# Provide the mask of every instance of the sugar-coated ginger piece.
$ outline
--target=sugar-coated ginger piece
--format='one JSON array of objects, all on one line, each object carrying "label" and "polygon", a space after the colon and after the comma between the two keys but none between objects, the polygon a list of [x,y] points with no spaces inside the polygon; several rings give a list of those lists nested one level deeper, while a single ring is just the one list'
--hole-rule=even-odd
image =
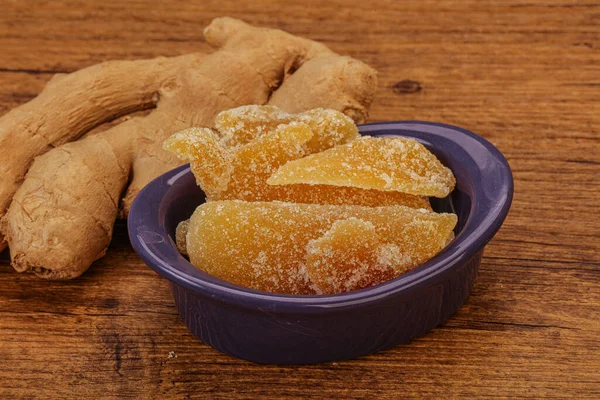
[{"label": "sugar-coated ginger piece", "polygon": [[292,115],[281,110],[275,106],[265,105],[246,105],[220,112],[215,118],[215,127],[221,135],[223,143],[228,146],[236,146],[245,144],[267,133],[274,131],[278,125],[290,123],[292,119]]},{"label": "sugar-coated ginger piece", "polygon": [[451,170],[446,167],[430,152],[416,140],[404,138],[384,138],[364,137],[358,140],[315,154],[288,163],[279,169],[268,181],[269,185],[306,184],[325,184],[337,186],[345,186],[386,191],[397,191],[419,196],[446,197],[455,187],[455,179]]},{"label": "sugar-coated ginger piece", "polygon": [[232,172],[226,190],[217,194],[208,193],[210,200],[225,199],[261,200],[269,198],[269,187],[265,182],[278,168],[289,161],[303,157],[306,153],[306,143],[313,137],[313,133],[307,124],[297,122],[291,123],[279,126],[275,131],[257,138],[245,145],[232,149],[231,164]]},{"label": "sugar-coated ginger piece", "polygon": [[[198,207],[190,219],[186,241],[188,253],[192,264],[219,278],[241,285],[260,290],[279,293],[300,294],[316,294],[318,290],[327,292],[331,286],[345,289],[345,282],[332,283],[335,275],[327,271],[314,269],[313,274],[318,286],[313,285],[307,266],[307,255],[311,250],[313,266],[321,255],[320,248],[330,243],[337,243],[340,226],[330,232],[335,222],[356,218],[372,225],[376,234],[364,240],[377,244],[376,257],[391,258],[390,264],[394,264],[394,276],[429,259],[442,249],[457,221],[455,214],[439,214],[422,209],[414,209],[402,206],[376,207],[342,206],[273,202],[249,202],[234,200],[208,202]],[[374,273],[372,282],[358,279],[361,288],[379,283],[390,275]],[[359,242],[362,226],[351,234],[353,243],[362,243],[361,248],[366,249],[365,242]],[[367,260],[375,256],[361,253],[360,258]],[[330,287],[321,282],[328,279]],[[345,273],[339,273],[340,280]],[[317,241],[325,235],[325,240]]]},{"label": "sugar-coated ginger piece", "polygon": [[407,269],[407,260],[395,244],[385,242],[377,233],[375,227],[371,222],[355,218],[351,218],[344,220],[336,221],[328,231],[318,239],[312,240],[307,244],[306,266],[311,285],[317,294],[329,294],[345,292],[365,288],[377,283],[392,279]]},{"label": "sugar-coated ginger piece", "polygon": [[300,122],[290,122],[292,123],[279,125],[277,129],[252,140],[247,144],[232,148],[224,145],[213,131],[207,128],[192,128],[173,135],[164,142],[164,149],[173,152],[179,157],[190,162],[191,168],[197,182],[206,194],[208,200],[233,199],[255,200],[270,199],[270,192],[276,192],[265,182],[277,168],[289,161],[306,155],[306,144],[314,135],[308,125]]},{"label": "sugar-coated ginger piece", "polygon": [[346,143],[359,137],[358,130],[352,119],[339,111],[319,108],[293,115],[285,112],[274,106],[266,105],[247,105],[224,111],[218,114],[215,120],[215,126],[221,135],[223,143],[228,146],[237,146],[245,144],[263,135],[273,132],[282,124],[287,124],[291,122],[301,122],[307,124],[313,132],[313,137],[308,144],[308,153],[318,152],[332,147],[338,144]]},{"label": "sugar-coated ginger piece", "polygon": [[177,248],[182,254],[187,255],[187,247],[186,240],[189,224],[189,220],[185,220],[180,222],[176,228],[175,236],[177,240],[175,240]]},{"label": "sugar-coated ginger piece", "polygon": [[308,124],[314,133],[313,137],[307,144],[309,153],[316,153],[333,147],[337,145],[350,142],[360,137],[358,130],[352,119],[339,111],[328,109],[317,108],[296,115],[296,120]]},{"label": "sugar-coated ginger piece", "polygon": [[226,190],[230,181],[233,168],[231,160],[231,154],[220,144],[218,136],[209,128],[190,128],[170,136],[163,144],[164,149],[175,154],[181,159],[189,161],[193,173],[199,186],[203,188],[207,194],[215,195]]}]

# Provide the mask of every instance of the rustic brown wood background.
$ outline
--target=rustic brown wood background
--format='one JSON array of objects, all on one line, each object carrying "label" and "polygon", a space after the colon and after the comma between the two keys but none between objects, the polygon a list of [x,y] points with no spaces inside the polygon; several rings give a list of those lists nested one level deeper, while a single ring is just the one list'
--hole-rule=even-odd
[{"label": "rustic brown wood background", "polygon": [[512,209],[503,228],[488,247],[471,296],[462,309],[444,325],[409,344],[356,360],[312,366],[290,367],[255,365],[217,352],[192,336],[177,316],[167,283],[143,264],[130,247],[123,222],[118,225],[110,251],[81,278],[71,282],[48,282],[12,271],[6,251],[0,257],[0,399],[51,398],[280,398],[370,398],[499,396],[600,398],[600,120],[600,2],[563,0],[481,1],[405,1],[257,2],[251,5],[231,1],[153,2],[105,0],[96,2],[0,0],[0,114],[33,98],[55,72],[68,72],[109,59],[134,59],[207,50],[201,32],[213,17],[229,15],[322,41],[339,52],[364,60],[380,72],[380,87],[372,109],[371,120],[418,119],[444,122],[466,127],[488,138],[506,155],[514,171],[516,192]]}]

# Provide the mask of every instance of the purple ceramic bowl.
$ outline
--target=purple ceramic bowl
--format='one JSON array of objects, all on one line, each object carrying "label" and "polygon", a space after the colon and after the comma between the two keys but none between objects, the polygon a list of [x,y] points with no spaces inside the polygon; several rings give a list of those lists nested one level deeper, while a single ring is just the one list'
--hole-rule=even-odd
[{"label": "purple ceramic bowl", "polygon": [[194,267],[178,252],[174,243],[175,228],[180,221],[189,217],[197,206],[204,202],[204,194],[196,184],[188,166],[177,168],[154,180],[141,191],[132,205],[128,222],[129,235],[134,249],[151,268],[170,281],[173,294],[180,316],[191,331],[204,342],[223,352],[258,363],[301,364],[350,359],[391,347],[423,334],[447,320],[466,300],[471,290],[480,262],[484,247],[499,229],[509,210],[513,193],[512,174],[506,159],[491,143],[467,130],[444,124],[410,121],[360,125],[361,134],[376,136],[402,136],[417,139],[433,152],[456,175],[457,187],[447,199],[431,201],[435,211],[452,211],[458,215],[455,240],[435,257],[407,274],[370,288],[337,295],[309,296],[282,295],[253,290],[218,279]]}]

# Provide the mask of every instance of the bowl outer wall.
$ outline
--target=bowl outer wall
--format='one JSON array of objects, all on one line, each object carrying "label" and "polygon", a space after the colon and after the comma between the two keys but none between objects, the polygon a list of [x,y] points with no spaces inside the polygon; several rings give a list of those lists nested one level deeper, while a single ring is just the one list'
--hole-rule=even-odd
[{"label": "bowl outer wall", "polygon": [[299,296],[268,293],[242,287],[226,282],[197,269],[179,254],[165,225],[167,212],[180,191],[194,182],[188,166],[182,166],[159,177],[144,188],[133,203],[128,220],[129,235],[134,249],[152,269],[175,284],[198,295],[232,306],[280,314],[327,313],[369,305],[373,306],[384,303],[391,297],[409,299],[414,292],[443,281],[447,276],[479,255],[485,245],[499,229],[507,214],[512,200],[513,188],[512,174],[505,158],[491,143],[469,131],[450,125],[416,121],[402,121],[359,125],[362,134],[377,136],[401,136],[417,139],[432,151],[443,163],[451,168],[457,177],[457,191],[465,194],[471,201],[469,213],[465,221],[461,221],[462,229],[452,243],[432,259],[408,273],[397,278],[373,287],[343,294],[320,296]]}]

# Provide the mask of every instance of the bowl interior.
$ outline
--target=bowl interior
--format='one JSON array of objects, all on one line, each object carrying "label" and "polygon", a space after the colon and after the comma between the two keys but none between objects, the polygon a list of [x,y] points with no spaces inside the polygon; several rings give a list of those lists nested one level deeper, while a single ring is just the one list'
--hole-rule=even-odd
[{"label": "bowl interior", "polygon": [[409,291],[445,272],[461,262],[467,260],[481,249],[499,229],[508,211],[512,197],[513,187],[512,175],[506,160],[496,148],[484,139],[468,131],[449,125],[408,121],[399,122],[367,124],[358,127],[363,135],[382,136],[403,136],[418,140],[437,156],[443,164],[452,169],[457,181],[456,189],[446,199],[432,199],[432,207],[439,212],[455,212],[458,216],[455,240],[435,257],[410,272],[390,281],[369,288],[343,294],[320,296],[300,296],[284,295],[262,292],[235,285],[212,276],[192,266],[176,249],[174,242],[175,230],[179,222],[189,217],[198,205],[204,202],[205,195],[196,184],[188,166],[182,166],[158,178],[143,189],[134,202],[129,217],[129,232],[133,247],[149,266],[161,275],[177,284],[195,292],[202,292],[214,298],[221,298],[225,301],[262,303],[271,305],[275,302],[283,306],[320,308],[338,306],[342,307],[356,302],[373,300],[392,292]]}]

